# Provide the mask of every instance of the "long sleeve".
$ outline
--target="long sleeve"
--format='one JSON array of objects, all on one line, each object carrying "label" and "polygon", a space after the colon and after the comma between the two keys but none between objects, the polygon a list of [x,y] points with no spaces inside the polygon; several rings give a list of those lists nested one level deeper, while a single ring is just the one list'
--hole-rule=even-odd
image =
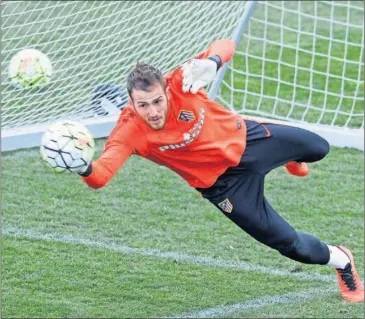
[{"label": "long sleeve", "polygon": [[101,156],[97,161],[92,161],[92,173],[86,177],[82,177],[83,181],[90,187],[96,189],[105,186],[113,177],[119,170],[128,158],[133,153],[133,149],[123,143],[111,142],[113,143],[109,143]]},{"label": "long sleeve", "polygon": [[99,159],[92,162],[92,171],[90,175],[86,177],[82,177],[82,179],[89,187],[97,189],[106,185],[110,181],[123,165],[126,161],[135,151],[134,147],[129,143],[132,141],[136,141],[138,135],[134,134],[135,128],[128,114],[130,113],[126,110],[121,115],[116,126],[109,136],[106,142],[105,147]]},{"label": "long sleeve", "polygon": [[233,41],[228,39],[221,39],[213,42],[205,51],[198,54],[195,58],[202,59],[208,58],[209,56],[213,55],[217,55],[221,58],[222,62],[222,64],[226,63],[231,60],[235,52],[235,45]]}]

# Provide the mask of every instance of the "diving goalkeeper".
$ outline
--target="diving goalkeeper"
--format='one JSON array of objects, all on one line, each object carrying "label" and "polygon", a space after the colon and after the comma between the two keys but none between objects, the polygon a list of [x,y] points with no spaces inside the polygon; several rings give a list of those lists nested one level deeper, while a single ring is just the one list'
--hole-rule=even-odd
[{"label": "diving goalkeeper", "polygon": [[329,145],[326,140],[309,131],[295,127],[275,123],[254,121],[231,112],[221,105],[209,99],[203,88],[214,79],[219,69],[232,58],[235,50],[235,44],[229,40],[216,40],[206,50],[177,68],[164,77],[159,70],[149,64],[137,63],[127,78],[127,88],[129,95],[129,103],[123,110],[115,127],[107,140],[104,151],[99,159],[90,163],[78,172],[86,184],[95,189],[105,186],[119,170],[131,155],[138,155],[171,169],[179,175],[198,191],[232,221],[255,239],[277,251],[282,255],[302,263],[334,266],[338,280],[342,298],[351,302],[362,302],[364,298],[364,289],[356,269],[351,251],[341,246],[328,245],[312,235],[296,230],[276,212],[264,196],[264,177],[273,169],[283,165],[291,175],[305,176],[309,171],[307,163],[318,161],[325,157],[329,150]]}]

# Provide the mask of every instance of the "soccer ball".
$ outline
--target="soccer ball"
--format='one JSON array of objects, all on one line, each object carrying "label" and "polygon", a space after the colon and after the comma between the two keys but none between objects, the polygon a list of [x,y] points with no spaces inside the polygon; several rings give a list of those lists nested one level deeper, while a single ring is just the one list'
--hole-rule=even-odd
[{"label": "soccer ball", "polygon": [[67,170],[73,172],[79,171],[82,166],[86,168],[91,161],[94,153],[95,147],[94,139],[86,127],[80,123],[69,121],[62,121],[56,123],[49,127],[42,137],[40,150],[41,156],[45,163],[55,172],[62,172]]},{"label": "soccer ball", "polygon": [[10,62],[8,71],[8,75],[11,83],[18,88],[24,89],[39,88],[43,86],[49,82],[52,74],[52,66],[50,61],[48,57],[43,53],[38,50],[34,49],[24,49],[13,56]]}]

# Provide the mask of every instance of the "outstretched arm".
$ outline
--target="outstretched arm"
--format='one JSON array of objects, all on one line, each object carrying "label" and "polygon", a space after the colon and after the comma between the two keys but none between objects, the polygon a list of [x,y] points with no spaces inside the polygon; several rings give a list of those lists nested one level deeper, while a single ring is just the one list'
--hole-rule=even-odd
[{"label": "outstretched arm", "polygon": [[134,153],[134,149],[127,143],[127,134],[128,128],[119,122],[110,135],[107,141],[103,152],[98,160],[91,162],[86,171],[81,175],[84,182],[90,187],[96,189],[105,186],[113,177],[123,165],[128,158],[130,156]]},{"label": "outstretched arm", "polygon": [[90,187],[96,189],[100,188],[106,185],[118,171],[122,166],[129,156],[133,154],[133,149],[122,143],[109,143],[106,147],[100,158],[96,161],[93,161],[89,166],[87,170],[81,175],[84,182]]},{"label": "outstretched arm", "polygon": [[195,58],[196,59],[208,59],[208,57],[213,56],[217,56],[219,57],[221,61],[221,66],[229,61],[230,61],[233,56],[235,52],[235,45],[233,41],[229,39],[221,39],[214,41],[206,50],[198,54]]}]

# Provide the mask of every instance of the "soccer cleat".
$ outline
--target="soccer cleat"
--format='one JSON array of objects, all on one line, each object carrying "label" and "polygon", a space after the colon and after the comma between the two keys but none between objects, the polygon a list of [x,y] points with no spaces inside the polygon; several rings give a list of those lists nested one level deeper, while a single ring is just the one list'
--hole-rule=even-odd
[{"label": "soccer cleat", "polygon": [[354,258],[350,250],[346,248],[341,246],[336,246],[340,249],[349,257],[350,261],[344,269],[335,269],[341,293],[342,298],[347,301],[355,303],[364,301],[364,288],[359,276],[356,270],[354,262]]},{"label": "soccer cleat", "polygon": [[309,173],[309,167],[307,163],[303,162],[299,162],[291,161],[293,162],[288,162],[288,163],[284,165],[284,167],[287,171],[289,174],[297,176],[302,176],[300,177],[307,176]]}]

